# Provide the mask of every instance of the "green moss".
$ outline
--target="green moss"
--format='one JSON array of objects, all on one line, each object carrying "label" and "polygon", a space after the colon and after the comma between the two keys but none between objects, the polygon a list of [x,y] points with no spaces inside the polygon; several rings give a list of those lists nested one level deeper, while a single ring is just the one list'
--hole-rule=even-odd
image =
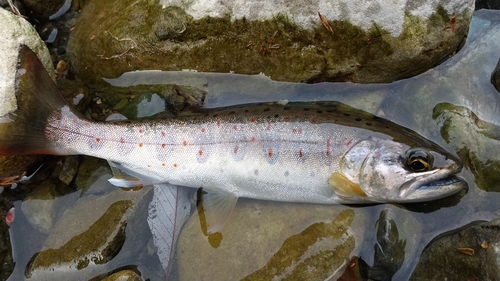
[{"label": "green moss", "polygon": [[[84,232],[73,237],[58,249],[49,249],[39,252],[26,271],[26,276],[29,278],[34,270],[38,268],[48,268],[52,266],[58,266],[67,263],[76,263],[77,269],[82,269],[88,266],[91,261],[97,264],[101,264],[105,263],[114,257],[119,251],[123,245],[126,225],[122,219],[127,210],[134,204],[129,200],[122,200],[112,204],[101,217]],[[111,242],[107,240],[111,238]]]},{"label": "green moss", "polygon": [[[264,73],[275,80],[301,82],[341,81],[364,82],[387,82],[417,74],[452,52],[466,31],[471,16],[466,13],[457,16],[455,31],[445,30],[450,23],[450,17],[442,7],[428,21],[406,13],[402,34],[398,38],[392,37],[390,33],[374,23],[367,31],[346,21],[327,19],[334,32],[329,32],[318,19],[316,27],[310,30],[302,29],[283,13],[265,21],[250,21],[246,18],[231,20],[229,15],[219,18],[205,17],[196,21],[179,7],[168,7],[163,10],[159,4],[145,1],[138,2],[127,0],[119,2],[115,1],[91,1],[84,10],[68,44],[70,57],[75,56],[79,59],[72,59],[74,68],[84,80],[96,85],[103,85],[101,77],[115,78],[123,72],[141,69],[178,70],[189,69],[206,72],[233,72],[244,74]],[[133,5],[142,5],[140,10]],[[125,9],[115,9],[119,5]]]},{"label": "green moss", "polygon": [[[330,223],[314,223],[302,232],[286,239],[276,254],[269,260],[265,266],[244,278],[243,280],[269,280],[277,276],[285,275],[287,280],[301,280],[320,279],[325,279],[340,266],[345,262],[343,257],[348,257],[355,244],[354,238],[346,233],[354,218],[354,210],[344,210]],[[307,254],[311,254],[313,246],[323,240],[333,241],[340,244],[331,250],[319,250],[315,253],[301,261]],[[293,270],[291,274],[285,270],[293,266]]]}]

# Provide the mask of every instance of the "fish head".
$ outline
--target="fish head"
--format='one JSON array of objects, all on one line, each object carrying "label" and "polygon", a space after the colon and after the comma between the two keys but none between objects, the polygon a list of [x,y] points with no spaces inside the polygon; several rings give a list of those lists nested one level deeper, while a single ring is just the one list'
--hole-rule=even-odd
[{"label": "fish head", "polygon": [[353,146],[342,158],[340,164],[340,173],[333,174],[330,180],[330,184],[338,196],[354,202],[403,203],[431,201],[449,196],[466,188],[466,183],[454,175],[462,170],[462,164],[451,155],[443,151],[421,147],[411,147],[405,144],[386,139],[372,139],[362,141]]}]

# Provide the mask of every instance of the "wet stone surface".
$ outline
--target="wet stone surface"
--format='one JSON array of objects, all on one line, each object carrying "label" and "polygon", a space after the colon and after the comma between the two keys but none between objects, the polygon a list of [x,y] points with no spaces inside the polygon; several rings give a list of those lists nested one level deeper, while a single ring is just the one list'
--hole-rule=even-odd
[{"label": "wet stone surface", "polygon": [[[359,252],[364,235],[363,226],[368,218],[362,209],[350,210],[343,207],[288,204],[273,204],[263,201],[241,200],[221,232],[205,236],[200,229],[200,220],[198,215],[194,214],[183,229],[178,244],[178,270],[179,280],[221,280],[242,279],[249,280],[278,278],[288,280],[307,279],[323,279],[331,275],[340,277],[348,261]],[[290,217],[291,212],[295,215]]]},{"label": "wet stone surface", "polygon": [[[293,21],[293,16],[287,16],[286,11],[266,19],[252,20],[245,18],[232,19],[230,14],[223,16],[195,18],[176,4],[169,5],[153,1],[128,1],[91,1],[84,7],[68,43],[70,58],[75,71],[84,81],[96,86],[105,86],[101,78],[115,78],[124,72],[145,69],[174,70],[191,69],[195,71],[250,74],[262,73],[279,81],[308,82],[335,81],[368,82],[388,82],[417,74],[432,66],[456,50],[467,30],[472,11],[468,8],[449,13],[441,6],[436,6],[433,14],[426,18],[399,11],[404,21],[401,34],[395,35],[376,24],[366,30],[344,19],[325,19],[333,32],[329,32],[317,14],[318,8],[311,12],[314,16],[313,28],[304,28]],[[139,17],[142,21],[130,21]],[[162,56],[155,55],[161,49]]]},{"label": "wet stone surface", "polygon": [[450,233],[446,233],[438,237],[431,242],[424,251],[417,266],[410,279],[412,281],[437,280],[497,280],[500,275],[500,271],[498,266],[500,239],[500,220],[496,220],[489,222],[476,222],[465,226]]}]

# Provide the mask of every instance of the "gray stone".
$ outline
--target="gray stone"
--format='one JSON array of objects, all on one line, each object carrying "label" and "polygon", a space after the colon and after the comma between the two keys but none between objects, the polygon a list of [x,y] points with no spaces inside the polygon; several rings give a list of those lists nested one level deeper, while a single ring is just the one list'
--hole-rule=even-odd
[{"label": "gray stone", "polygon": [[493,220],[495,221],[481,223],[475,222],[456,230],[451,233],[446,233],[433,240],[423,252],[419,262],[410,279],[412,281],[445,280],[474,280],[491,281],[498,280],[500,273],[498,262],[500,257],[499,253],[500,241],[500,220]]},{"label": "gray stone", "polygon": [[19,44],[24,44],[34,51],[40,59],[50,75],[55,79],[54,71],[51,58],[44,42],[41,40],[36,31],[25,19],[21,18],[6,10],[0,8],[0,36],[3,40],[0,40],[0,65],[0,91],[0,117],[15,110],[17,106],[15,95],[15,78]]},{"label": "gray stone", "polygon": [[177,251],[179,280],[238,280],[244,278],[248,280],[268,280],[274,278],[296,280],[324,279],[330,275],[334,281],[341,276],[349,260],[358,254],[363,241],[367,215],[362,209],[349,209],[342,206],[332,206],[301,204],[278,204],[274,202],[240,200],[221,232],[206,236],[206,228],[200,226],[200,218],[196,213],[192,216],[184,228],[179,239]]},{"label": "gray stone", "polygon": [[[411,76],[426,70],[454,52],[466,33],[472,14],[473,3],[461,1],[413,1],[408,3],[389,1],[376,5],[365,1],[321,1],[313,3],[309,1],[280,2],[272,1],[160,1],[90,1],[83,10],[68,43],[69,57],[76,73],[89,84],[104,86],[103,78],[114,78],[124,72],[143,69],[174,70],[188,69],[205,72],[231,72],[245,74],[263,73],[275,80],[301,82],[337,81],[367,82],[387,82]],[[318,10],[324,18],[320,18]]]}]

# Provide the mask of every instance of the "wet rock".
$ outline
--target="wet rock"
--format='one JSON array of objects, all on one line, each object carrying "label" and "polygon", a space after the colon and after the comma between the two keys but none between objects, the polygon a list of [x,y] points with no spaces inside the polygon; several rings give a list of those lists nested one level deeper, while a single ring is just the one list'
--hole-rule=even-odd
[{"label": "wet rock", "polygon": [[[65,212],[51,231],[42,250],[32,258],[26,270],[26,278],[34,280],[52,280],[56,279],[75,280],[87,280],[92,277],[117,268],[124,259],[129,262],[144,245],[140,241],[139,236],[132,235],[133,232],[127,229],[128,224],[134,225],[133,221],[137,222],[137,213],[144,213],[147,209],[147,203],[151,198],[150,188],[144,188],[137,191],[126,191],[120,189],[102,196],[87,195],[83,197]],[[133,243],[126,243],[126,239],[138,239]],[[143,227],[147,224],[143,222]]]},{"label": "wet rock", "polygon": [[71,188],[56,179],[48,179],[40,183],[36,184],[36,188],[29,194],[25,198],[21,206],[22,211],[32,226],[34,228],[43,233],[48,233],[54,224],[57,217],[57,202],[54,200],[55,198],[73,191]]},{"label": "wet rock", "polygon": [[[367,82],[387,82],[411,76],[424,71],[455,51],[466,32],[472,15],[472,2],[455,1],[438,3],[422,1],[404,6],[392,5],[388,2],[377,4],[362,1],[318,2],[297,1],[281,6],[276,2],[256,1],[250,3],[245,1],[225,2],[215,8],[202,1],[179,2],[175,1],[116,1],[90,1],[83,10],[68,43],[70,59],[77,74],[87,82],[96,85],[105,85],[101,78],[114,78],[125,72],[143,69],[176,70],[190,69],[202,72],[214,72],[250,74],[263,73],[275,80],[301,82],[337,81]],[[144,19],[140,21],[129,20],[135,18]]]},{"label": "wet rock", "polygon": [[[27,0],[19,0],[24,6],[28,12],[28,15],[33,17],[39,20],[46,20],[56,18],[58,14],[61,14],[69,9],[71,5],[71,0],[51,0],[47,1]],[[62,11],[58,13],[59,9]]]},{"label": "wet rock", "polygon": [[44,157],[39,155],[24,155],[22,156],[0,156],[0,186],[9,186],[16,183],[24,176],[28,175],[28,172],[41,164]]},{"label": "wet rock", "polygon": [[131,270],[122,270],[107,277],[103,279],[100,280],[103,281],[143,281],[144,279],[139,275],[135,272]]},{"label": "wet rock", "polygon": [[500,59],[499,61],[497,64],[497,65],[493,71],[491,77],[491,82],[492,84],[499,93],[500,91]]},{"label": "wet rock", "polygon": [[106,160],[101,159],[92,157],[83,157],[83,160],[79,166],[77,175],[75,179],[76,188],[82,190],[85,194],[91,187],[95,187],[91,190],[95,193],[99,193],[105,191],[109,189],[109,185],[100,183],[107,183],[107,179],[111,178],[112,174],[108,164]]},{"label": "wet rock", "polygon": [[[169,85],[145,85],[122,88],[114,87],[109,87],[105,95],[108,101],[116,103],[113,109],[130,119],[136,119],[151,116],[160,113],[164,114],[168,112],[172,115],[178,115],[184,108],[192,106],[202,107],[207,93],[195,87],[173,85]],[[114,94],[121,100],[117,101],[113,98]],[[130,99],[122,98],[123,96],[130,97]]]},{"label": "wet rock", "polygon": [[374,243],[373,254],[367,251],[363,252],[362,256],[373,257],[370,268],[366,270],[366,277],[370,280],[376,280],[380,281],[385,280],[403,280],[407,279],[408,270],[417,254],[417,246],[422,235],[422,223],[417,220],[411,213],[393,205],[386,205],[380,212],[376,225],[377,229]]},{"label": "wet rock", "polygon": [[351,257],[357,254],[362,244],[367,216],[361,209],[349,209],[345,207],[301,204],[280,204],[271,202],[240,200],[221,232],[205,236],[200,228],[200,219],[197,213],[193,215],[184,228],[179,239],[177,251],[178,255],[178,270],[179,280],[238,280],[243,278],[250,280],[274,278],[296,280],[324,279],[330,275],[333,281],[341,275]]},{"label": "wet rock", "polygon": [[414,281],[435,280],[498,280],[500,273],[498,262],[499,257],[498,248],[500,245],[500,220],[495,220],[490,222],[474,223],[465,226],[450,233],[446,233],[435,238],[427,247],[422,254],[420,260],[411,277],[410,280]]},{"label": "wet rock", "polygon": [[55,79],[51,58],[46,47],[44,42],[40,39],[35,29],[24,19],[17,16],[10,12],[0,8],[0,33],[3,39],[0,42],[0,48],[3,52],[0,52],[0,75],[2,78],[0,81],[0,117],[15,110],[18,107],[14,93],[15,89],[15,78],[17,62],[19,44],[24,44],[34,51],[40,59],[50,75]]},{"label": "wet rock", "polygon": [[87,86],[80,82],[75,81],[62,78],[57,80],[58,88],[61,93],[69,103],[79,111],[82,112],[88,108],[91,98],[90,92]]},{"label": "wet rock", "polygon": [[432,116],[439,126],[441,135],[446,142],[452,145],[456,152],[464,163],[464,165],[474,173],[476,183],[479,188],[486,191],[500,191],[500,158],[497,152],[500,145],[500,126],[496,124],[481,120],[476,114],[466,107],[457,106],[447,103],[439,103],[434,109]]},{"label": "wet rock", "polygon": [[64,184],[69,185],[75,177],[77,173],[78,169],[79,161],[78,156],[67,156],[63,158],[62,163],[61,170],[59,174],[59,178]]}]

